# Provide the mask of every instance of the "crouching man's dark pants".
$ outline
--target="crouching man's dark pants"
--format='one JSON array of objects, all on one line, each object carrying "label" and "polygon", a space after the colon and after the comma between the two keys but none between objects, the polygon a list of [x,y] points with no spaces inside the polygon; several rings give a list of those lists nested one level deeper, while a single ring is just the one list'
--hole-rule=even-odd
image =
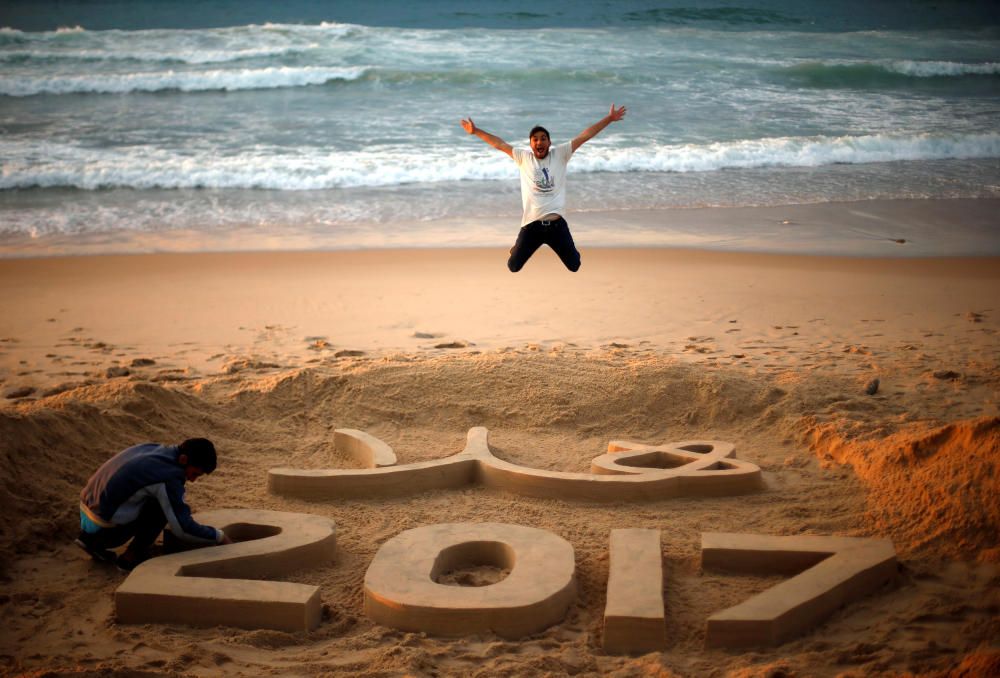
[{"label": "crouching man's dark pants", "polygon": [[103,528],[91,536],[89,540],[96,548],[111,549],[120,546],[131,539],[130,549],[141,553],[153,544],[166,525],[166,518],[158,502],[151,497],[144,502],[137,518],[134,522],[124,525],[117,525],[111,528]]}]

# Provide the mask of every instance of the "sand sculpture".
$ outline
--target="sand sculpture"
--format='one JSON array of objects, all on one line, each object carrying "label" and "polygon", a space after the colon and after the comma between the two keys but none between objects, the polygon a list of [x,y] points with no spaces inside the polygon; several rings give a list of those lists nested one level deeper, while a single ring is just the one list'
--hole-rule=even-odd
[{"label": "sand sculpture", "polygon": [[[367,615],[380,624],[404,630],[451,636],[493,632],[505,638],[516,639],[541,631],[561,621],[576,596],[574,549],[567,541],[548,531],[519,525],[492,523],[455,523],[430,525],[405,531],[382,545],[366,572],[364,587],[364,608]],[[477,587],[447,585],[437,582],[441,575],[457,569],[477,565],[487,565],[511,570],[505,579],[492,585]]]},{"label": "sand sculpture", "polygon": [[707,622],[706,645],[712,647],[737,647],[777,645],[805,632],[820,623],[841,606],[873,592],[893,579],[897,571],[895,550],[890,540],[883,539],[807,536],[775,536],[723,533],[702,533],[702,568],[717,568],[739,572],[761,574],[788,573],[797,575],[740,604],[712,615]]},{"label": "sand sculpture", "polygon": [[610,536],[609,570],[604,620],[603,649],[609,653],[642,653],[661,650],[666,646],[663,592],[663,572],[659,530],[641,529],[613,529]]},{"label": "sand sculpture", "polygon": [[309,630],[318,626],[321,616],[319,587],[292,583],[260,580],[332,560],[335,547],[335,529],[331,520],[317,515],[260,510],[217,510],[197,514],[198,522],[219,526],[238,543],[177,553],[148,560],[133,571],[115,593],[115,610],[118,621],[124,623],[180,623],[201,626],[225,625],[254,629],[263,628],[291,631]]},{"label": "sand sculpture", "polygon": [[[574,549],[566,540],[544,529],[497,523],[432,524],[403,532],[381,545],[364,578],[364,607],[366,614],[381,625],[447,637],[490,632],[515,640],[561,622],[576,596]],[[220,525],[239,543],[154,558],[135,569],[115,593],[116,616],[121,623],[180,623],[300,631],[315,628],[321,619],[318,587],[258,580],[332,560],[335,543],[333,522],[316,515],[257,510],[221,510],[198,514],[198,520]],[[895,549],[887,539],[702,533],[702,567],[750,573],[788,573],[796,576],[744,602],[713,615],[707,621],[706,646],[731,648],[780,644],[813,628],[840,607],[879,588],[892,579],[896,571]],[[603,646],[608,653],[649,652],[666,648],[660,530],[618,529],[611,531]],[[441,576],[460,568],[484,565],[510,571],[501,582],[481,587],[451,586],[440,582]]]},{"label": "sand sculpture", "polygon": [[334,433],[334,443],[336,448],[344,451],[348,454],[358,463],[367,468],[377,468],[393,466],[397,463],[397,458],[391,447],[386,443],[363,431],[352,429],[336,429]]},{"label": "sand sculpture", "polygon": [[[364,610],[375,622],[398,629],[447,636],[488,633],[514,639],[537,633],[561,621],[577,596],[573,547],[564,539],[543,529],[500,523],[446,523],[420,527],[400,533],[381,546],[364,575]],[[328,519],[308,514],[236,509],[199,513],[198,520],[221,525],[239,543],[154,558],[136,568],[115,593],[115,610],[119,623],[180,623],[201,626],[222,625],[295,631],[313,630],[321,622],[318,587],[259,580],[332,560],[335,545],[334,526]],[[706,646],[734,648],[780,644],[818,625],[836,609],[879,588],[896,575],[896,554],[889,540],[840,537],[778,537],[748,534],[702,533],[702,567],[752,573],[789,573],[797,576],[707,619]],[[650,652],[666,649],[660,530],[612,529],[603,646],[607,653]],[[447,585],[439,581],[448,571],[484,565],[510,571],[501,582],[477,587]]]},{"label": "sand sculpture", "polygon": [[[735,606],[712,615],[707,621],[706,646],[733,648],[778,645],[815,627],[839,608],[874,591],[893,579],[896,572],[895,550],[890,540],[880,539],[811,536],[776,536],[724,533],[702,533],[702,568],[756,574],[791,574],[795,576]],[[619,529],[611,532],[609,572],[603,646],[608,653],[647,652],[661,650],[666,647],[664,603],[662,597],[662,567],[659,530]]]},{"label": "sand sculpture", "polygon": [[592,501],[653,500],[681,496],[714,496],[746,493],[761,489],[761,469],[752,463],[735,459],[733,444],[715,441],[689,441],[656,446],[616,441],[609,443],[609,453],[593,459],[591,473],[556,472],[525,467],[496,458],[489,449],[487,428],[476,427],[469,429],[465,450],[444,459],[400,465],[387,464],[376,467],[377,459],[396,460],[391,448],[369,435],[348,429],[337,429],[335,444],[350,444],[353,457],[364,460],[369,469],[306,469],[274,468],[269,471],[268,488],[276,494],[314,500],[348,497],[385,497],[405,495],[433,489],[452,489],[476,483],[526,496]]},{"label": "sand sculpture", "polygon": [[[403,630],[450,636],[491,632],[514,640],[560,623],[576,596],[574,548],[562,538],[543,529],[500,523],[451,523],[424,526],[399,533],[380,547],[364,578],[364,610],[377,623]],[[495,458],[488,448],[486,428],[470,428],[464,452],[442,460],[398,466],[391,447],[360,430],[338,429],[335,443],[368,469],[343,470],[271,469],[268,484],[273,492],[314,499],[343,496],[391,496],[435,488],[455,488],[475,482],[527,495],[590,500],[638,499],[734,494],[760,487],[760,468],[732,458],[734,445],[715,441],[691,441],[654,446],[612,440],[608,453],[592,460],[592,474],[551,472],[522,467]],[[198,521],[221,526],[239,543],[156,558],[137,567],[115,593],[116,617],[123,623],[170,622],[298,631],[316,628],[321,618],[317,587],[261,580],[332,559],[335,546],[334,523],[317,515],[257,510],[222,510],[199,514]],[[702,566],[746,573],[787,573],[795,576],[745,602],[712,615],[707,621],[706,646],[731,648],[779,644],[814,627],[840,607],[881,587],[896,574],[895,550],[889,540],[830,537],[702,533]],[[603,647],[609,653],[647,652],[666,649],[660,530],[616,529],[611,532]],[[448,585],[439,580],[449,572],[471,566],[490,566],[510,572],[501,582],[477,587]]]}]

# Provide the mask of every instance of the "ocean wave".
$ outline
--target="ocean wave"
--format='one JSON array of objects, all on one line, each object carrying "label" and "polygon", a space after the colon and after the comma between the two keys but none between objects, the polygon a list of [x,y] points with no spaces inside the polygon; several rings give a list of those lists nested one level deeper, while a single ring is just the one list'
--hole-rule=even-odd
[{"label": "ocean wave", "polygon": [[366,31],[370,28],[362,25],[341,22],[323,21],[317,24],[295,24],[267,22],[263,24],[250,24],[244,27],[236,28],[259,29],[266,31],[274,31],[288,33],[298,33],[314,35],[321,35],[325,37],[341,37],[358,34]]},{"label": "ocean wave", "polygon": [[283,190],[312,190],[341,187],[386,186],[414,183],[515,177],[513,165],[498,158],[431,156],[409,150],[375,150],[337,153],[325,148],[256,147],[237,153],[227,153],[215,149],[183,154],[167,150],[143,147],[128,149],[96,149],[62,143],[44,142],[33,146],[24,142],[6,142],[0,139],[0,156],[16,159],[6,161],[0,179],[0,189],[39,187],[70,187],[84,189],[117,188],[233,188]]},{"label": "ocean wave", "polygon": [[744,7],[719,7],[709,8],[687,7],[676,7],[674,8],[660,8],[627,12],[621,16],[625,21],[639,23],[644,25],[651,24],[686,25],[707,23],[734,26],[796,25],[801,24],[801,20],[772,10]]},{"label": "ocean wave", "polygon": [[883,162],[1000,157],[1000,133],[954,135],[919,134],[906,136],[878,135],[824,137],[773,138],[724,142],[696,145],[692,144],[632,150],[604,149],[593,151],[574,161],[576,168],[592,171],[702,172],[729,169],[746,169],[772,167],[816,167],[835,164],[863,164]]},{"label": "ocean wave", "polygon": [[370,83],[398,86],[432,84],[463,87],[508,86],[551,82],[589,84],[615,84],[632,83],[641,80],[639,76],[611,71],[580,69],[522,69],[485,71],[472,69],[444,70],[425,70],[360,67],[310,67],[272,67],[252,69],[223,69],[206,71],[170,69],[146,72],[73,75],[15,75],[0,80],[0,95],[23,97],[44,94],[117,94],[174,90],[185,92],[246,90],[312,86],[334,81]]},{"label": "ocean wave", "polygon": [[447,70],[431,70],[376,68],[368,68],[361,80],[392,85],[402,85],[432,83],[446,85],[489,87],[540,84],[557,82],[561,85],[577,83],[581,84],[616,84],[635,83],[648,80],[649,76],[611,70],[580,68],[565,68],[561,69],[539,68],[484,69],[462,68]]},{"label": "ocean wave", "polygon": [[13,76],[0,80],[0,95],[19,97],[48,94],[95,93],[104,94],[111,93],[150,92],[173,90],[188,92],[217,90],[225,91],[284,88],[323,84],[335,80],[351,81],[362,77],[366,69],[362,67],[328,68],[319,67],[271,67],[256,69],[166,72],[90,75]]},{"label": "ocean wave", "polygon": [[10,27],[0,27],[0,40],[20,39],[38,43],[49,42],[55,40],[61,41],[65,36],[74,34],[119,39],[130,36],[148,38],[160,36],[234,35],[250,32],[267,33],[297,33],[335,37],[349,34],[365,28],[359,25],[336,22],[322,22],[318,24],[289,24],[268,22],[263,24],[250,24],[217,28],[153,29],[126,30],[122,29],[90,30],[78,25],[71,27],[60,27],[53,31],[24,31]]},{"label": "ocean wave", "polygon": [[324,23],[316,25],[270,24],[198,29],[183,29],[110,30],[92,31],[79,27],[43,32],[27,32],[9,28],[0,29],[0,62],[45,65],[53,60],[70,65],[78,60],[84,68],[93,61],[121,62],[128,61],[200,64],[233,62],[254,58],[270,58],[294,55],[329,47],[341,39],[364,33],[367,29],[352,24]]},{"label": "ocean wave", "polygon": [[[389,186],[474,180],[512,180],[517,171],[508,159],[487,151],[457,154],[425,149],[417,153],[411,147],[339,152],[324,148],[259,147],[231,154],[212,148],[192,155],[142,147],[130,149],[98,149],[52,142],[0,141],[0,156],[6,158],[0,180],[0,189],[43,187],[167,189],[194,188],[296,190]],[[851,137],[778,138],[707,144],[669,145],[629,148],[594,145],[573,158],[571,172],[672,172],[681,173],[776,167],[815,167],[834,164],[857,164],[903,161],[1000,157],[1000,133],[944,136],[924,134],[907,136],[874,135]]]},{"label": "ocean wave", "polygon": [[198,50],[184,49],[173,52],[148,49],[135,50],[119,49],[112,51],[97,48],[92,49],[38,50],[13,50],[0,52],[0,63],[9,62],[29,64],[33,62],[144,62],[152,63],[218,64],[242,61],[252,59],[281,57],[299,55],[318,48],[317,44],[302,46],[264,47],[236,49]]},{"label": "ocean wave", "polygon": [[855,88],[859,87],[872,88],[913,85],[925,82],[929,84],[948,80],[1000,75],[1000,62],[985,62],[975,63],[939,61],[892,60],[888,61],[842,61],[812,62],[781,66],[774,69],[781,76],[789,78],[795,83],[811,87],[832,88],[840,87]]},{"label": "ocean wave", "polygon": [[891,71],[914,77],[930,78],[937,77],[948,77],[972,75],[1000,75],[1000,62],[974,63],[968,63],[944,61],[920,61],[904,60],[890,63],[885,67]]}]

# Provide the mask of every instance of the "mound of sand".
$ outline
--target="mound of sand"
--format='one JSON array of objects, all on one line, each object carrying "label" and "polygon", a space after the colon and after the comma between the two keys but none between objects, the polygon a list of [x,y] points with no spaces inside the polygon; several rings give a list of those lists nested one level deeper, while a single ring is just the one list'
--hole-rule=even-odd
[{"label": "mound of sand", "polygon": [[811,446],[822,459],[852,468],[868,487],[867,510],[868,529],[891,537],[901,553],[919,552],[946,558],[977,558],[1000,563],[998,540],[1000,533],[1000,418],[988,417],[939,426],[915,425],[881,439],[850,440],[845,438],[828,425],[815,428],[809,434]]},{"label": "mound of sand", "polygon": [[179,441],[187,437],[227,431],[226,417],[212,404],[186,391],[141,381],[114,381],[101,385],[76,388],[39,401],[29,401],[14,409],[0,410],[0,460],[7,472],[0,476],[0,511],[17,519],[0,523],[0,553],[6,566],[12,556],[51,548],[53,543],[76,537],[79,492],[90,475],[115,451],[142,441]]}]

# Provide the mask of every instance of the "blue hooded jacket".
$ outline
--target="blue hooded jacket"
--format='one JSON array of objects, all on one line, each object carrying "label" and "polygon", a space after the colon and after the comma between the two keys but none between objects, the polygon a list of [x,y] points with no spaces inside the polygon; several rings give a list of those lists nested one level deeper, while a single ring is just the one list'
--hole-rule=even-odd
[{"label": "blue hooded jacket", "polygon": [[81,509],[93,522],[102,527],[126,525],[136,520],[144,503],[151,499],[157,501],[173,534],[186,541],[198,543],[220,543],[224,536],[221,530],[200,524],[193,520],[190,508],[185,501],[185,469],[178,461],[178,447],[151,443],[144,443],[126,449],[106,461],[94,474],[81,492]]}]

